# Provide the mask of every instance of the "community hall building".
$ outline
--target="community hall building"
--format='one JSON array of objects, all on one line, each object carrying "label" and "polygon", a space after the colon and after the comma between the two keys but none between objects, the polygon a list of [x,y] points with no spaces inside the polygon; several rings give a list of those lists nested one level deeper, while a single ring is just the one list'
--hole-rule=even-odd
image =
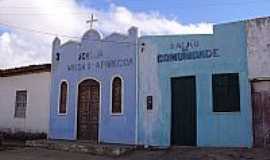
[{"label": "community hall building", "polygon": [[[52,45],[52,60],[50,72],[31,73],[16,75],[4,75],[5,70],[0,71],[0,91],[3,87],[10,92],[2,92],[0,98],[1,112],[4,108],[7,110],[5,118],[0,118],[6,121],[15,121],[10,125],[0,123],[0,128],[12,128],[16,123],[16,115],[21,113],[14,113],[18,107],[16,98],[27,93],[27,102],[23,108],[25,113],[38,112],[37,115],[30,114],[20,118],[23,119],[28,118],[33,120],[35,116],[44,116],[44,129],[47,133],[49,139],[80,140],[86,140],[90,143],[109,143],[164,147],[173,145],[186,146],[244,147],[263,146],[270,143],[270,110],[270,17],[255,19],[223,24],[214,25],[212,34],[143,36],[139,37],[137,28],[131,27],[125,35],[116,33],[103,37],[98,31],[91,29],[84,34],[80,41],[69,41],[63,44],[59,38],[55,38]],[[29,85],[20,82],[24,76],[37,80]],[[46,94],[45,99],[43,94],[30,94],[31,88]],[[42,88],[30,85],[39,84],[39,81],[43,83]],[[43,107],[44,111],[35,110],[39,107]],[[12,81],[22,86],[11,85]],[[7,97],[13,97],[11,101],[6,101]],[[30,122],[26,121],[25,126],[30,126]],[[43,74],[48,77],[42,79]],[[37,74],[41,78],[34,78]],[[36,128],[43,126],[37,124]]]}]

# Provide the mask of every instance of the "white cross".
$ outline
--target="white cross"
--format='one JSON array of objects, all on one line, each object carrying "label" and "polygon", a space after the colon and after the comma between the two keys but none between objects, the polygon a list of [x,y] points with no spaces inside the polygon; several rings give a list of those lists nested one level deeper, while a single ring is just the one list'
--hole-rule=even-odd
[{"label": "white cross", "polygon": [[94,15],[92,13],[91,16],[90,20],[88,20],[85,22],[90,24],[90,29],[94,28],[93,27],[93,23],[98,21],[98,19],[94,19]]}]

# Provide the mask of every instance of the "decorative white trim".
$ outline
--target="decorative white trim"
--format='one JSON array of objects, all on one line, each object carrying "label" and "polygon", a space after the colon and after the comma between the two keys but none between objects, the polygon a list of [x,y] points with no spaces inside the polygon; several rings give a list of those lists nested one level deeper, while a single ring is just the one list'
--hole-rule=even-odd
[{"label": "decorative white trim", "polygon": [[[57,104],[57,115],[60,116],[66,116],[68,115],[69,101],[69,84],[68,80],[63,79],[63,81],[62,79],[58,85]],[[66,82],[67,86],[67,90],[66,97],[67,95],[66,104],[66,113],[60,113],[60,104],[61,98],[60,100],[61,96],[61,91],[62,93],[61,88],[61,86],[63,82]]]},{"label": "decorative white trim", "polygon": [[101,81],[94,77],[90,77],[92,76],[88,77],[85,77],[81,79],[78,82],[77,80],[75,95],[75,112],[74,129],[74,139],[77,140],[77,128],[78,130],[77,126],[78,110],[78,101],[79,85],[85,80],[94,80],[98,82],[99,84],[99,114],[98,131],[98,143],[100,143],[101,137],[100,139],[101,128],[101,124],[100,126],[101,122],[102,110],[101,108],[102,104],[101,105],[102,101],[102,85]]},{"label": "decorative white trim", "polygon": [[139,42],[138,41],[138,37],[136,37],[135,56],[135,81],[136,79],[135,83],[135,87],[136,85],[135,90],[136,95],[135,106],[135,145],[138,145],[139,142],[138,137],[138,124],[139,122],[138,123],[139,118],[138,120],[139,108],[139,90],[138,92],[139,84],[139,64],[138,66],[139,62],[139,53],[140,55],[138,47]]},{"label": "decorative white trim", "polygon": [[[109,105],[110,109],[110,115],[113,116],[120,116],[124,114],[124,87],[125,89],[124,84],[124,80],[122,76],[118,74],[116,74],[112,76],[110,83],[110,107]],[[119,113],[112,113],[112,95],[113,81],[116,77],[117,79],[117,77],[121,79],[121,112]]]}]

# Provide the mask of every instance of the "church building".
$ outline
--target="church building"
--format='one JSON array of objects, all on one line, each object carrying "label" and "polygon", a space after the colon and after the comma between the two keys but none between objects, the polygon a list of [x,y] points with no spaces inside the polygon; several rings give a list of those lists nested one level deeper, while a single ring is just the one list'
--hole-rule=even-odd
[{"label": "church building", "polygon": [[84,34],[80,42],[72,41],[62,44],[60,39],[56,38],[53,43],[52,58],[52,68],[51,75],[52,79],[51,96],[50,123],[49,138],[54,139],[83,140],[88,140],[100,143],[111,143],[136,144],[136,112],[137,100],[136,61],[136,50],[138,34],[136,28],[131,27],[126,35],[114,33],[103,38],[96,30],[91,29]]}]

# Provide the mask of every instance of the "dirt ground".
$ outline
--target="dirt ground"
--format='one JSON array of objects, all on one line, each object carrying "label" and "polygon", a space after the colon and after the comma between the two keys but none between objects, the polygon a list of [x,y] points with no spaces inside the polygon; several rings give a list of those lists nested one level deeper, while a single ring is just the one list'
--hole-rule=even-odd
[{"label": "dirt ground", "polygon": [[206,148],[185,148],[176,147],[166,150],[141,150],[135,151],[119,157],[94,156],[94,155],[75,153],[65,152],[50,150],[38,148],[11,148],[4,150],[0,150],[0,160],[61,160],[270,160],[270,149],[228,149]]}]

